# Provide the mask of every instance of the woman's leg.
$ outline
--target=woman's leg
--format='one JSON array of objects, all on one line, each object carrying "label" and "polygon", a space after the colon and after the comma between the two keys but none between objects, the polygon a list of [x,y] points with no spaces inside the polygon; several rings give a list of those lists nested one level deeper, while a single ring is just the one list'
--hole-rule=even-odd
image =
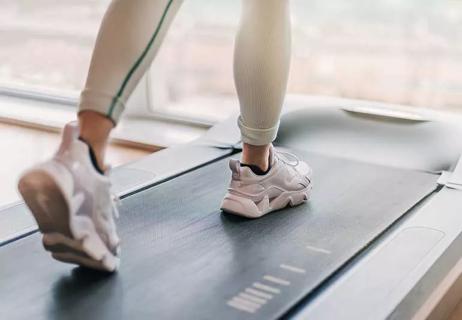
[{"label": "woman's leg", "polygon": [[268,157],[270,145],[277,135],[280,114],[286,91],[290,64],[291,50],[291,33],[289,0],[242,0],[242,15],[240,27],[236,39],[234,65],[235,84],[239,98],[241,114],[238,123],[242,134],[243,148],[242,163],[256,165],[264,171],[268,169]]},{"label": "woman's leg", "polygon": [[117,122],[123,110],[125,103],[157,52],[168,27],[175,13],[181,4],[181,0],[113,0],[104,18],[96,44],[85,89],[82,93],[79,114],[79,126],[71,122],[64,128],[62,141],[59,149],[52,158],[29,169],[21,176],[18,187],[20,192],[35,218],[43,235],[43,243],[55,259],[88,267],[112,272],[117,269],[120,259],[119,255],[120,243],[114,219],[117,215],[116,205],[111,194],[109,175],[102,175],[104,151],[110,131]]},{"label": "woman's leg", "polygon": [[234,72],[236,87],[240,102],[241,113],[238,123],[242,134],[243,149],[241,162],[232,158],[228,163],[232,173],[231,183],[221,205],[222,211],[250,218],[257,218],[290,205],[295,206],[303,203],[310,197],[312,172],[307,163],[293,155],[275,150],[271,145],[277,134],[281,109],[283,104],[289,73],[291,49],[291,40],[289,0],[243,0],[242,22],[236,40]]},{"label": "woman's leg", "polygon": [[85,87],[81,95],[79,110],[79,117],[80,137],[91,146],[95,154],[99,168],[103,167],[104,161],[104,154],[110,132],[117,123],[123,111],[127,100],[156,55],[170,25],[183,0],[113,0],[103,19],[95,46]]}]

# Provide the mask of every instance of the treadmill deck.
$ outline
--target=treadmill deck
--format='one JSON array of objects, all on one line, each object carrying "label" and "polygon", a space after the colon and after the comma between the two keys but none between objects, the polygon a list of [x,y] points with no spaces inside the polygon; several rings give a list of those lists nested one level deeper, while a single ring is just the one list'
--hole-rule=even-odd
[{"label": "treadmill deck", "polygon": [[[312,165],[314,172],[314,187],[311,201],[307,204],[277,212],[256,220],[249,220],[225,214],[218,209],[230,178],[226,158],[124,198],[120,209],[121,217],[118,223],[122,244],[122,264],[119,272],[111,277],[54,261],[42,248],[39,233],[28,236],[0,248],[0,319],[25,319],[31,317],[38,319],[82,319],[86,318],[109,319],[216,319],[218,314],[220,319],[273,319],[283,316],[301,300],[315,290],[416,204],[436,189],[438,176],[413,170],[399,169],[305,152],[292,151]],[[260,303],[243,303],[238,296],[256,290],[262,294]]]}]

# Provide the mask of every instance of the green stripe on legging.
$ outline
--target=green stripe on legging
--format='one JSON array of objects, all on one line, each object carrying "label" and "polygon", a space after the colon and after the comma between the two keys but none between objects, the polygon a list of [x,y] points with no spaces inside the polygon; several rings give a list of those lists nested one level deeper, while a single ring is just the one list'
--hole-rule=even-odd
[{"label": "green stripe on legging", "polygon": [[136,70],[142,62],[147,54],[151,48],[159,33],[168,12],[174,0],[169,0],[169,1],[164,11],[157,27],[153,35],[149,41],[148,44],[140,56],[136,61],[126,76],[124,80],[115,97],[113,97],[110,107],[109,106],[108,116],[111,117],[115,107],[117,101],[123,93],[130,79]]}]

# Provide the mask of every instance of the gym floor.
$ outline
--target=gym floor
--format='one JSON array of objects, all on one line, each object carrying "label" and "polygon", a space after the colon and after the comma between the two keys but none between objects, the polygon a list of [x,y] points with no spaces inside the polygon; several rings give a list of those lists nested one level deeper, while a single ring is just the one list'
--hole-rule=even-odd
[{"label": "gym floor", "polygon": [[452,314],[448,320],[458,320],[462,319],[462,302],[459,302],[459,303]]}]

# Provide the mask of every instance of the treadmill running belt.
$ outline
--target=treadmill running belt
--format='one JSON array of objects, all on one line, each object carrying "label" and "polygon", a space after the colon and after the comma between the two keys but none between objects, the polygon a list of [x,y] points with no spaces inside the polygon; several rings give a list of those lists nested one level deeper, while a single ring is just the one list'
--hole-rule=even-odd
[{"label": "treadmill running belt", "polygon": [[122,240],[122,264],[119,272],[112,276],[104,276],[98,273],[53,261],[41,247],[39,233],[0,247],[0,319],[157,319],[274,319],[281,316],[357,254],[409,209],[436,188],[437,176],[415,171],[391,168],[297,151],[314,169],[314,189],[311,201],[307,204],[277,212],[256,220],[249,220],[221,213],[219,206],[230,178],[227,158],[128,197],[122,201],[119,229]]}]

